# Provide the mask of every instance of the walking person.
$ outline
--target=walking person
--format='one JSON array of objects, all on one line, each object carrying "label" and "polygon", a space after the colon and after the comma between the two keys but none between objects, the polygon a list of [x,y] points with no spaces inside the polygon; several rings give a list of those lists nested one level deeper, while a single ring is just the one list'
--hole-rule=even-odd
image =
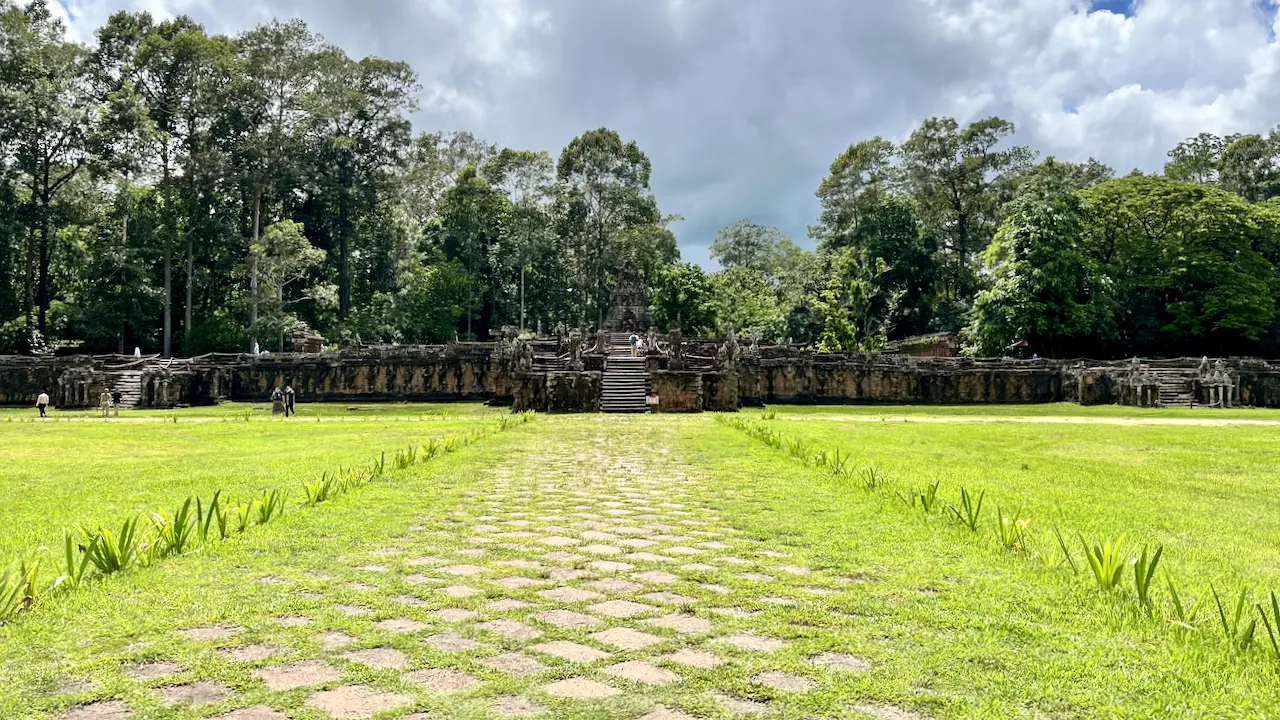
[{"label": "walking person", "polygon": [[292,415],[296,416],[295,398],[295,393],[291,386],[286,385],[284,390],[285,416],[288,417],[292,414]]},{"label": "walking person", "polygon": [[38,396],[36,404],[41,418],[47,417],[46,410],[50,402],[48,394],[42,391]]},{"label": "walking person", "polygon": [[629,343],[632,357],[637,357],[637,346],[639,339],[636,334],[632,333],[629,338]]},{"label": "walking person", "polygon": [[111,389],[111,402],[114,416],[119,418],[119,410],[122,399],[122,393],[117,389]]},{"label": "walking person", "polygon": [[271,393],[272,411],[273,418],[274,417],[285,412],[284,396],[280,388],[276,386]]},{"label": "walking person", "polygon": [[112,401],[111,395],[108,389],[104,388],[99,398],[100,404],[101,416],[105,418],[109,417],[110,409]]}]

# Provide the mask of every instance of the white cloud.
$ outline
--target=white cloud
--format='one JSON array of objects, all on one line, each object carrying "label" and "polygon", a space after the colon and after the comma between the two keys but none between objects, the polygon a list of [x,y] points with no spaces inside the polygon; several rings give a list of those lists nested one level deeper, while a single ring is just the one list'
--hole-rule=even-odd
[{"label": "white cloud", "polygon": [[817,213],[813,192],[832,159],[847,143],[879,134],[902,140],[923,117],[951,114],[966,120],[997,113],[1019,124],[1018,141],[1066,159],[1100,158],[1122,173],[1135,166],[1157,171],[1175,142],[1199,132],[1259,132],[1280,121],[1280,46],[1276,42],[1275,0],[1139,0],[1129,15],[1090,10],[1086,0],[808,0],[793,2],[730,0],[376,0],[67,0],[73,35],[86,40],[113,9],[145,9],[162,16],[188,12],[215,32],[236,32],[271,15],[298,16],[353,54],[375,53],[412,63],[422,76],[423,108],[416,121],[424,129],[468,128],[500,144],[557,150],[577,133],[605,124],[638,141],[654,161],[654,185],[663,209],[689,218],[679,231],[686,256],[700,261],[718,226],[743,216],[777,224],[799,238]]}]

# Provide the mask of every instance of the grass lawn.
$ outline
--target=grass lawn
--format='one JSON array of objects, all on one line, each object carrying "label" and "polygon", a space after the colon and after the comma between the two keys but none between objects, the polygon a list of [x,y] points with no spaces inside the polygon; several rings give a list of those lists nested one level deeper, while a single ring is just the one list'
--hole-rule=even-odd
[{"label": "grass lawn", "polygon": [[[1127,592],[1101,593],[1065,568],[1048,569],[940,519],[923,520],[885,493],[866,493],[704,416],[574,416],[542,417],[310,508],[297,507],[240,537],[103,579],[43,602],[0,629],[0,718],[110,717],[325,720],[381,709],[381,718],[499,718],[524,709],[552,718],[610,719],[847,718],[1261,718],[1280,714],[1279,664],[1257,648],[1237,657],[1215,635],[1216,610],[1183,638],[1141,613]],[[1275,558],[1264,545],[1279,510],[1262,496],[1274,443],[1265,427],[877,423],[821,420],[782,412],[768,425],[808,437],[813,448],[843,446],[899,482],[942,479],[944,488],[992,477],[988,502],[1021,503],[1043,523],[1164,543],[1181,580],[1203,573],[1229,585],[1276,585]],[[203,464],[224,464],[280,424],[189,421],[176,424],[15,424],[7,438],[58,431],[69,458],[84,457],[101,429],[124,433],[136,456],[168,451],[177,441],[156,431],[188,430],[187,443],[211,449]],[[348,462],[336,448],[362,446],[342,434],[476,428],[477,420],[309,424],[332,464]],[[20,531],[39,536],[45,519],[27,513]],[[79,472],[70,458],[52,469],[69,484]],[[381,435],[393,451],[421,435]],[[119,513],[150,509],[150,497]]]},{"label": "grass lawn", "polygon": [[[323,405],[300,406],[298,418],[271,420],[269,410],[253,409],[252,421],[222,421],[228,415],[242,416],[245,407],[196,408],[177,412],[179,423],[141,423],[95,419],[87,412],[59,414],[47,421],[0,423],[0,504],[5,522],[0,522],[0,562],[28,549],[48,546],[60,551],[64,525],[108,523],[115,526],[131,514],[163,507],[171,511],[191,494],[207,498],[220,488],[227,497],[246,497],[265,488],[287,487],[296,493],[302,480],[342,466],[363,465],[380,456],[476,425],[501,411],[478,404],[371,406]],[[138,416],[127,411],[122,419]],[[59,422],[69,418],[86,422]]]}]

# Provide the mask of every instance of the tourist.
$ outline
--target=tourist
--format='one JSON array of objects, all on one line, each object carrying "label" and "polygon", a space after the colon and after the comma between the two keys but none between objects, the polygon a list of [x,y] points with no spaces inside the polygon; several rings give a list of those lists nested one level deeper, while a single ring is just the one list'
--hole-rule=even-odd
[{"label": "tourist", "polygon": [[272,413],[273,417],[281,414],[285,412],[284,396],[280,388],[277,387],[273,389],[271,396],[272,408]]},{"label": "tourist", "polygon": [[41,392],[38,396],[36,404],[41,418],[47,417],[46,410],[50,402],[49,397],[46,392]]},{"label": "tourist", "polygon": [[291,386],[286,385],[284,390],[285,416],[288,417],[292,414],[292,415],[296,416],[295,398],[295,393]]},{"label": "tourist", "polygon": [[141,358],[141,352],[140,347],[136,346],[135,345],[134,356],[136,358]]},{"label": "tourist", "polygon": [[109,417],[111,402],[111,395],[108,389],[105,388],[100,394],[100,404],[101,416],[105,418]]},{"label": "tourist", "polygon": [[643,356],[645,349],[645,342],[643,338],[637,338],[636,345],[636,354]]},{"label": "tourist", "polygon": [[634,357],[637,355],[637,346],[639,339],[636,334],[632,333],[629,338],[630,349],[631,351],[631,356]]},{"label": "tourist", "polygon": [[119,418],[119,410],[122,399],[122,393],[117,389],[111,389],[111,400],[114,416]]}]

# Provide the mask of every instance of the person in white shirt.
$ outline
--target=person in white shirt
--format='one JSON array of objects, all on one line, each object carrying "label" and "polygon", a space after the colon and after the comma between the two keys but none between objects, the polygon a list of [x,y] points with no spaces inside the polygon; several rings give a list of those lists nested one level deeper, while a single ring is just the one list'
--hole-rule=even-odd
[{"label": "person in white shirt", "polygon": [[36,405],[42,418],[47,417],[46,410],[49,404],[49,397],[47,393],[41,392],[38,397]]}]

